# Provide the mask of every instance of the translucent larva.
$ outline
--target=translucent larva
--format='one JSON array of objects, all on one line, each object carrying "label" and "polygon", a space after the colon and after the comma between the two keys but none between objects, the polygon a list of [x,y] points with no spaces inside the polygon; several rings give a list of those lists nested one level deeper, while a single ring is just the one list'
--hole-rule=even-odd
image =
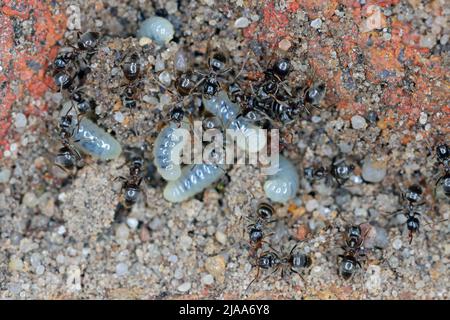
[{"label": "translucent larva", "polygon": [[275,202],[285,203],[294,197],[298,189],[299,185],[299,177],[295,167],[289,160],[280,155],[279,158],[279,167],[277,172],[273,175],[268,177],[264,185],[264,190],[267,197],[271,200]]},{"label": "translucent larva", "polygon": [[[240,117],[233,121],[230,125],[227,133],[233,132],[237,137],[236,143],[237,147],[243,150],[247,150],[252,153],[257,152],[261,150],[266,146],[267,140],[267,136],[265,133],[265,131],[254,125],[244,118]],[[243,139],[239,139],[240,135]]]},{"label": "translucent larva", "polygon": [[165,180],[172,181],[177,179],[181,176],[180,155],[184,145],[188,140],[184,134],[186,132],[183,125],[179,129],[176,123],[171,123],[160,132],[155,142],[153,150],[154,159],[154,163],[158,171]]},{"label": "translucent larva", "polygon": [[214,115],[219,118],[225,128],[228,128],[232,121],[236,119],[239,113],[240,109],[239,105],[231,102],[228,96],[225,91],[221,91],[210,99],[203,98],[203,102],[206,110]]},{"label": "translucent larva", "polygon": [[138,38],[145,37],[149,38],[155,41],[157,44],[162,45],[166,44],[171,41],[173,37],[175,32],[172,23],[168,20],[162,17],[155,16],[149,18],[142,22],[140,26],[137,34]]},{"label": "translucent larva", "polygon": [[72,102],[69,101],[63,105],[60,116],[65,116],[69,112],[74,116],[73,127],[72,126],[73,134],[71,140],[73,141],[73,145],[82,152],[100,160],[111,160],[119,157],[122,151],[121,146],[117,140],[89,119],[85,117],[81,118],[78,125],[77,122],[77,118],[75,110],[72,106]]},{"label": "translucent larva", "polygon": [[163,195],[166,200],[172,202],[181,202],[201,192],[215,182],[225,173],[224,169],[221,165],[211,164],[193,164],[195,165],[190,165],[183,168],[181,176],[175,181],[170,181],[165,188]]},{"label": "translucent larva", "polygon": [[[262,130],[258,130],[258,127],[250,123],[249,121],[242,117],[238,117],[240,111],[240,107],[237,103],[232,103],[225,91],[221,91],[210,99],[203,98],[203,102],[206,110],[210,112],[218,118],[226,129],[229,136],[231,135],[238,137],[236,140],[236,145],[243,150],[247,150],[246,145],[246,139],[248,142],[248,152],[256,152],[261,150],[266,144],[267,137]],[[245,139],[239,139],[240,136]]]}]

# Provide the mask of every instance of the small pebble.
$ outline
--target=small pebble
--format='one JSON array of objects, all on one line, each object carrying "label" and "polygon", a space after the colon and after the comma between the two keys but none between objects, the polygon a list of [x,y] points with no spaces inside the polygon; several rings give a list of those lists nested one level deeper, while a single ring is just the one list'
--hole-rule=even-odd
[{"label": "small pebble", "polygon": [[125,240],[129,237],[129,231],[128,227],[124,224],[119,224],[116,229],[116,233],[115,234],[118,239]]},{"label": "small pebble", "polygon": [[168,259],[168,261],[174,264],[178,261],[178,257],[175,255],[170,255]]},{"label": "small pebble", "polygon": [[178,286],[177,290],[181,292],[186,292],[190,290],[191,288],[191,284],[190,282],[186,282],[184,283],[179,286]]},{"label": "small pebble", "polygon": [[114,120],[120,123],[122,123],[123,122],[125,118],[122,112],[115,112],[114,115]]},{"label": "small pebble", "polygon": [[135,230],[137,227],[139,223],[139,221],[135,218],[131,218],[131,217],[127,219],[127,224],[130,229]]},{"label": "small pebble", "polygon": [[318,19],[313,20],[310,25],[315,29],[319,29],[320,28],[322,24],[322,20],[320,18],[316,18]]},{"label": "small pebble", "polygon": [[420,115],[419,119],[419,123],[422,125],[425,125],[427,122],[428,116],[425,112],[421,112]]},{"label": "small pebble", "polygon": [[159,56],[156,58],[155,65],[155,72],[159,72],[165,69],[165,63],[163,59]]},{"label": "small pebble", "polygon": [[215,234],[215,237],[217,241],[223,245],[225,245],[227,242],[227,237],[223,232],[219,231],[218,230]]},{"label": "small pebble", "polygon": [[309,212],[311,212],[318,208],[319,204],[317,200],[315,199],[311,199],[306,202],[306,210]]},{"label": "small pebble", "polygon": [[41,265],[37,266],[35,271],[37,275],[42,275],[45,271],[45,267]]},{"label": "small pebble", "polygon": [[60,235],[64,235],[66,232],[66,228],[62,225],[57,229],[57,233]]},{"label": "small pebble", "polygon": [[7,183],[9,181],[11,174],[11,170],[7,168],[0,170],[0,183]]},{"label": "small pebble", "polygon": [[393,248],[397,250],[399,250],[402,246],[402,239],[401,241],[398,237],[397,239],[395,239],[392,243]]},{"label": "small pebble", "polygon": [[171,80],[171,74],[167,71],[163,71],[159,76],[159,82],[160,80],[162,84],[166,86],[170,86]]},{"label": "small pebble", "polygon": [[27,123],[27,119],[25,115],[22,113],[17,113],[15,116],[15,120],[14,118],[16,128],[21,128],[25,127]]},{"label": "small pebble", "polygon": [[288,51],[291,47],[291,42],[289,40],[285,39],[281,40],[283,41],[280,41],[279,45],[278,45],[280,49],[284,51]]},{"label": "small pebble", "polygon": [[123,276],[127,274],[128,272],[128,265],[125,263],[121,262],[116,265],[116,275],[119,276]]},{"label": "small pebble", "polygon": [[422,35],[419,41],[419,46],[424,48],[428,48],[430,49],[434,47],[436,43],[436,36],[432,34]]},{"label": "small pebble", "polygon": [[225,279],[224,274],[226,266],[225,258],[221,255],[217,255],[217,256],[210,257],[206,259],[205,264],[205,268],[219,283],[223,283],[224,279]]},{"label": "small pebble", "polygon": [[38,199],[34,193],[30,191],[30,192],[25,193],[25,194],[22,200],[22,203],[29,208],[31,208],[35,207],[38,203],[39,202]]},{"label": "small pebble", "polygon": [[201,280],[201,282],[205,285],[212,285],[214,282],[214,277],[212,275],[208,274],[204,276],[203,276]]},{"label": "small pebble", "polygon": [[250,20],[245,17],[240,17],[235,21],[234,26],[236,28],[245,28],[249,26],[250,22]]},{"label": "small pebble", "polygon": [[146,37],[141,37],[139,40],[139,45],[143,47],[144,46],[148,45],[152,43],[152,40],[150,38]]},{"label": "small pebble", "polygon": [[351,120],[352,128],[357,130],[361,129],[365,129],[367,126],[367,124],[365,118],[361,116],[357,115],[356,115],[351,118]]},{"label": "small pebble", "polygon": [[188,69],[189,64],[188,62],[187,53],[182,49],[180,49],[176,52],[174,60],[174,65],[176,70],[182,72],[186,72]]}]

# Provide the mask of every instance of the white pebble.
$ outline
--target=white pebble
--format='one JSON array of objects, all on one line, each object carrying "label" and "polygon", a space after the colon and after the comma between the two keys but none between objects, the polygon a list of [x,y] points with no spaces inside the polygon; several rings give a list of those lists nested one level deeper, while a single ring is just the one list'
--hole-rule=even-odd
[{"label": "white pebble", "polygon": [[35,269],[37,275],[42,275],[45,271],[45,267],[41,265],[40,265],[36,267],[36,271]]},{"label": "white pebble", "polygon": [[120,263],[116,265],[116,272],[117,276],[123,276],[127,274],[128,272],[128,265],[125,263]]},{"label": "white pebble", "polygon": [[122,123],[123,122],[125,117],[124,117],[123,113],[119,112],[115,112],[114,115],[115,122],[116,121],[120,123]]},{"label": "white pebble", "polygon": [[9,181],[11,175],[11,171],[9,169],[5,168],[5,169],[0,170],[0,183],[5,183]]},{"label": "white pebble", "polygon": [[393,248],[397,250],[399,250],[402,246],[402,241],[398,238],[394,240],[392,244]]},{"label": "white pebble", "polygon": [[365,118],[361,116],[357,115],[356,115],[351,118],[351,120],[352,128],[357,130],[361,129],[365,129],[367,126],[367,124]]},{"label": "white pebble", "polygon": [[419,122],[420,124],[425,125],[427,122],[428,115],[424,112],[422,112],[420,113]]},{"label": "white pebble", "polygon": [[317,200],[315,199],[311,199],[306,202],[306,210],[309,212],[311,212],[318,208],[319,204]]},{"label": "white pebble", "polygon": [[227,237],[223,232],[219,231],[217,231],[215,235],[217,241],[222,244],[225,245],[227,242]]},{"label": "white pebble", "polygon": [[22,113],[17,113],[15,116],[15,124],[16,128],[21,128],[25,127],[27,123],[27,119],[25,115]]},{"label": "white pebble", "polygon": [[120,224],[116,229],[116,237],[123,240],[127,239],[129,235],[129,231],[128,227],[124,224]]},{"label": "white pebble", "polygon": [[320,28],[322,24],[322,20],[320,18],[316,18],[318,19],[313,20],[310,25],[315,29],[319,29]]},{"label": "white pebble", "polygon": [[212,275],[208,274],[204,276],[203,276],[201,280],[201,282],[205,285],[212,285],[214,283],[214,279]]},{"label": "white pebble", "polygon": [[130,229],[136,229],[139,223],[139,221],[135,218],[131,218],[131,217],[127,219],[127,225],[128,225]]},{"label": "white pebble", "polygon": [[175,255],[170,255],[168,259],[168,261],[172,263],[176,263],[178,261],[178,257]]},{"label": "white pebble", "polygon": [[184,283],[179,286],[178,286],[177,290],[181,292],[186,292],[190,290],[191,288],[191,284],[190,282],[186,282]]},{"label": "white pebble", "polygon": [[64,235],[66,232],[66,228],[62,225],[58,228],[57,233],[60,235]]},{"label": "white pebble", "polygon": [[171,82],[171,74],[169,72],[165,71],[159,75],[159,82],[160,80],[162,84],[166,86],[169,86]]},{"label": "white pebble", "polygon": [[235,21],[234,26],[236,28],[245,28],[249,26],[250,22],[250,20],[245,17],[240,17]]}]

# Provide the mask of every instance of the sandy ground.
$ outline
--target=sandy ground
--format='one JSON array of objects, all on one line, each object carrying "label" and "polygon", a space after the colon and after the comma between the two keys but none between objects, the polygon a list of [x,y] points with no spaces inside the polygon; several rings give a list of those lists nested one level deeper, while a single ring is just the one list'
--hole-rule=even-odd
[{"label": "sandy ground", "polygon": [[[70,298],[123,299],[231,298],[284,299],[449,299],[449,223],[450,203],[440,190],[435,198],[433,190],[439,168],[427,145],[449,140],[448,77],[448,19],[450,12],[443,1],[385,1],[377,7],[382,17],[381,28],[367,29],[369,1],[304,1],[301,5],[295,1],[268,2],[264,4],[246,1],[220,1],[204,0],[198,2],[154,1],[150,4],[139,1],[66,1],[48,7],[53,15],[65,13],[68,27],[63,42],[73,41],[79,16],[82,31],[97,30],[103,34],[98,49],[90,61],[92,71],[87,78],[84,91],[96,101],[95,117],[97,124],[111,132],[127,152],[117,160],[99,163],[87,157],[87,164],[73,179],[52,165],[52,156],[60,147],[56,130],[62,94],[48,89],[39,97],[20,95],[7,111],[7,100],[3,101],[11,126],[3,137],[0,162],[0,297],[18,299],[66,299]],[[244,217],[253,214],[255,201],[247,190],[258,199],[263,198],[264,177],[256,167],[239,165],[228,168],[227,177],[195,198],[180,204],[169,204],[162,196],[164,183],[151,166],[152,145],[162,125],[167,124],[167,98],[151,78],[165,70],[173,76],[173,56],[180,47],[195,54],[195,68],[205,68],[205,53],[208,40],[210,46],[227,52],[232,67],[239,69],[247,52],[252,52],[246,71],[256,70],[256,62],[265,67],[271,57],[289,57],[294,69],[289,78],[289,85],[307,84],[317,80],[327,83],[327,93],[321,109],[314,110],[280,131],[284,137],[292,136],[283,152],[295,165],[299,172],[312,165],[328,165],[334,156],[341,155],[356,166],[354,176],[342,187],[322,182],[311,183],[302,178],[296,199],[285,205],[276,205],[276,222],[270,229],[274,234],[267,240],[284,253],[300,240],[300,249],[311,255],[314,264],[302,274],[305,281],[295,275],[266,277],[267,271],[246,291],[257,272],[250,258]],[[374,237],[380,249],[371,250],[362,270],[348,282],[337,275],[337,256],[341,254],[342,232],[347,225],[368,222],[378,231]],[[120,183],[113,180],[119,175],[127,176],[126,156],[133,147],[142,150],[149,163],[143,187],[146,194],[130,211],[120,207]],[[401,207],[400,191],[413,183],[423,185],[426,203],[421,231],[409,245],[404,219],[384,215]],[[175,40],[163,47],[151,43],[144,45],[132,37],[140,20],[155,14],[155,9],[165,9],[176,30]],[[121,57],[128,52],[138,52],[143,68],[137,110],[132,114],[121,105],[120,93],[126,81],[120,68]],[[4,7],[2,13],[14,21],[15,51],[31,44],[25,30],[31,19],[9,14]],[[364,183],[360,177],[363,163],[373,158],[386,173],[380,183]],[[351,120],[356,114],[366,118],[362,127],[355,130]],[[248,27],[236,29],[235,22],[240,17],[248,18]],[[19,92],[24,79],[18,78],[8,84]],[[25,126],[21,124],[19,114],[27,116]],[[378,116],[370,122],[369,111]]]}]

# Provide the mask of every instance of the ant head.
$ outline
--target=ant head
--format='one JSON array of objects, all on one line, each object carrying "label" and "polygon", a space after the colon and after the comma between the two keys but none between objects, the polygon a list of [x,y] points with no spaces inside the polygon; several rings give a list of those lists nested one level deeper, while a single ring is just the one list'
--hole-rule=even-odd
[{"label": "ant head", "polygon": [[443,160],[448,160],[450,157],[450,149],[447,144],[441,144],[437,146],[436,151],[436,152],[438,159]]},{"label": "ant head", "polygon": [[324,83],[321,82],[313,84],[310,88],[307,89],[305,98],[305,102],[306,102],[313,105],[319,105],[323,98],[324,98],[326,91],[326,87]]},{"label": "ant head", "polygon": [[208,98],[210,98],[216,95],[219,89],[219,85],[218,81],[214,78],[208,78],[205,82],[204,86],[203,87],[203,94]]},{"label": "ant head", "polygon": [[212,71],[216,72],[220,72],[225,70],[226,66],[227,60],[224,54],[218,52],[213,54],[212,55],[209,59],[208,62],[209,67],[213,70]]},{"label": "ant head", "polygon": [[176,106],[178,107],[173,108],[170,112],[170,119],[175,122],[178,123],[179,123],[183,120],[185,113],[182,107]]},{"label": "ant head", "polygon": [[81,35],[78,41],[78,46],[80,50],[87,50],[92,51],[97,45],[100,34],[97,32],[85,32],[85,33]]},{"label": "ant head", "polygon": [[348,236],[351,237],[357,237],[357,238],[361,237],[361,227],[359,226],[351,226],[348,231]]}]

